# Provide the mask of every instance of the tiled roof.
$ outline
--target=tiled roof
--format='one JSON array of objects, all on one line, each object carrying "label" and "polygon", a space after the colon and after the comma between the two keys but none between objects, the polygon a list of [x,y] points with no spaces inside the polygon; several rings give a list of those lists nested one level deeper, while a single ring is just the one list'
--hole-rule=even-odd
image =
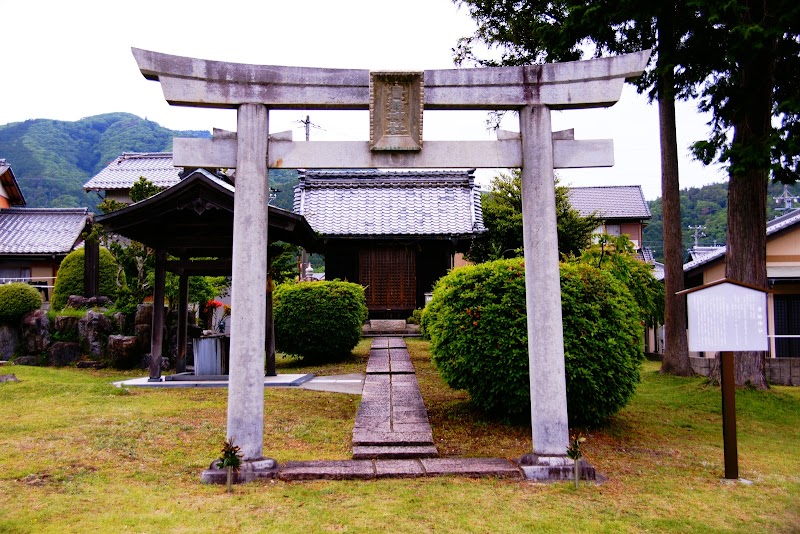
[{"label": "tiled roof", "polygon": [[[767,237],[780,231],[800,223],[800,209],[799,209],[767,222],[766,229],[766,233]],[[700,256],[693,260],[684,264],[683,267],[684,272],[689,272],[701,266],[712,262],[725,256],[726,252],[726,246],[716,247],[716,250]]]},{"label": "tiled roof", "polygon": [[62,254],[70,252],[76,245],[85,226],[88,214],[88,208],[60,209],[38,208],[10,208],[0,210],[0,254]]},{"label": "tiled roof", "polygon": [[485,231],[481,214],[480,193],[474,182],[473,171],[406,171],[349,170],[345,171],[301,171],[299,183],[295,188],[294,211],[304,216],[315,231],[325,236],[454,236],[464,236]]},{"label": "tiled roof", "polygon": [[5,159],[0,159],[0,184],[5,191],[10,204],[13,206],[24,206],[26,202],[10,165]]},{"label": "tiled roof", "polygon": [[576,187],[570,188],[568,194],[571,205],[584,217],[594,214],[603,220],[616,219],[649,219],[651,215],[648,204],[645,200],[640,186],[600,186],[596,187]]},{"label": "tiled roof", "polygon": [[180,182],[179,173],[182,169],[178,167],[174,167],[172,163],[172,153],[124,153],[84,184],[83,189],[88,190],[102,190],[129,189],[139,178],[143,176],[155,185],[161,187],[168,187]]}]

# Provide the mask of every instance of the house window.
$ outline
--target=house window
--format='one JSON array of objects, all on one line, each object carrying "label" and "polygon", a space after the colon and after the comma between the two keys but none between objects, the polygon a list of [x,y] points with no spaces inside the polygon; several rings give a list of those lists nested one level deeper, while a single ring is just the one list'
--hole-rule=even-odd
[{"label": "house window", "polygon": [[0,284],[11,282],[29,281],[31,276],[31,271],[30,267],[0,267]]},{"label": "house window", "polygon": [[[800,336],[800,295],[775,295],[774,300],[775,324],[775,333],[777,336],[788,335],[795,335]],[[800,337],[794,338],[779,338],[775,340],[776,357],[800,357]]]},{"label": "house window", "polygon": [[605,226],[606,230],[606,234],[607,234],[611,236],[620,236],[621,234],[621,226],[618,224],[606,224]]}]

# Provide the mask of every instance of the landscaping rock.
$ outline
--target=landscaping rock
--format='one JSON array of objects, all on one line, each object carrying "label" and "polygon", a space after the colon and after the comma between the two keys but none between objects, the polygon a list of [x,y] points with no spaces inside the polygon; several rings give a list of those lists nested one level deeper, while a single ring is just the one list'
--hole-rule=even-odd
[{"label": "landscaping rock", "polygon": [[76,368],[81,368],[102,369],[106,367],[105,362],[89,360],[84,360],[76,363]]},{"label": "landscaping rock", "polygon": [[106,345],[107,336],[111,333],[111,324],[109,319],[101,313],[93,310],[89,310],[84,317],[79,320],[78,325],[79,336],[82,350],[93,357],[97,358],[102,356]]},{"label": "landscaping rock", "polygon": [[151,333],[152,327],[148,324],[135,324],[135,335],[142,350],[149,353],[151,349]]},{"label": "landscaping rock", "polygon": [[42,358],[39,356],[19,356],[12,361],[16,365],[39,366],[42,364]]},{"label": "landscaping rock", "polygon": [[111,319],[113,330],[122,335],[126,334],[128,331],[128,326],[127,315],[122,312],[117,312],[112,315]]},{"label": "landscaping rock", "polygon": [[21,323],[21,342],[23,354],[33,354],[45,352],[50,344],[50,324],[46,310],[38,309],[24,314]]},{"label": "landscaping rock", "polygon": [[142,352],[136,336],[112,335],[108,337],[108,352],[111,366],[117,369],[131,369],[137,367],[141,362],[142,356]]},{"label": "landscaping rock", "polygon": [[19,328],[7,325],[0,325],[0,360],[6,360],[10,359],[17,349],[20,343],[19,336]]},{"label": "landscaping rock", "polygon": [[14,374],[6,374],[4,375],[0,375],[0,383],[11,382],[20,382]]},{"label": "landscaping rock", "polygon": [[54,331],[58,332],[60,340],[78,341],[78,323],[80,318],[75,316],[59,315],[54,318]]},{"label": "landscaping rock", "polygon": [[98,308],[111,308],[115,303],[109,298],[104,296],[90,297],[89,298],[77,295],[72,295],[68,298],[66,307],[75,309]]},{"label": "landscaping rock", "polygon": [[76,342],[65,342],[61,341],[52,344],[48,352],[48,365],[60,367],[61,366],[66,366],[71,364],[80,358],[80,345]]},{"label": "landscaping rock", "polygon": [[138,304],[134,324],[138,326],[139,325],[146,325],[151,326],[152,324],[153,308],[152,304]]}]

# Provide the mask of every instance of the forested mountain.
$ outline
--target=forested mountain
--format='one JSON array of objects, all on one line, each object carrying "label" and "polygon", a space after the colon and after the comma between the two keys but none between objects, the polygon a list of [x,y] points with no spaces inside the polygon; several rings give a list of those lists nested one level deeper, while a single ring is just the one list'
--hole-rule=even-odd
[{"label": "forested mountain", "polygon": [[[727,183],[719,183],[697,188],[689,188],[681,191],[681,210],[684,250],[688,251],[694,244],[695,226],[703,227],[698,233],[698,242],[701,246],[724,245],[726,240],[727,220]],[[649,202],[652,218],[644,230],[643,245],[651,248],[657,261],[663,261],[663,249],[661,207],[662,202],[660,198]],[[776,209],[783,206],[777,203],[773,199],[783,194],[783,186],[779,184],[770,184],[768,191],[767,219],[770,220],[784,213]],[[789,187],[790,194],[795,194],[800,191],[800,187]],[[687,251],[685,260],[689,260]]]},{"label": "forested mountain", "polygon": [[82,190],[82,185],[109,163],[124,152],[155,152],[172,151],[172,137],[211,137],[210,131],[178,131],[167,129],[153,122],[128,113],[110,113],[85,118],[74,122],[37,119],[8,124],[0,126],[0,158],[5,158],[12,168],[29,207],[73,207],[86,206],[94,209],[99,200],[93,192],[90,196]]}]

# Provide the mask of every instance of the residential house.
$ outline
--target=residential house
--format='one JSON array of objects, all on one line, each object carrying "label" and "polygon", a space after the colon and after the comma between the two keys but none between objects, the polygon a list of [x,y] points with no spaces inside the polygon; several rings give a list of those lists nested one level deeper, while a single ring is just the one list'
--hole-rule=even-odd
[{"label": "residential house", "polygon": [[[768,310],[768,331],[770,343],[769,356],[775,358],[800,357],[800,210],[794,210],[768,222],[766,230],[767,236],[766,266],[770,293],[767,300]],[[725,278],[726,246],[704,251],[694,259],[684,265],[685,284],[687,289]],[[794,338],[780,336],[799,336]]]},{"label": "residential house", "polygon": [[172,166],[172,153],[124,153],[84,184],[83,189],[87,191],[95,191],[104,198],[130,204],[130,188],[140,177],[144,177],[155,185],[166,188],[176,184],[180,181],[181,168]]},{"label": "residential house", "polygon": [[596,234],[606,234],[614,236],[627,235],[636,248],[643,260],[653,264],[652,254],[650,250],[642,246],[643,230],[651,217],[648,204],[644,197],[641,186],[597,186],[595,187],[573,187],[568,190],[568,197],[571,205],[584,217],[593,215],[600,219],[601,223],[595,231]]},{"label": "residential house", "polygon": [[385,171],[369,170],[301,171],[294,199],[294,212],[303,215],[322,240],[326,263],[326,278],[348,280],[365,286],[370,318],[406,319],[415,308],[424,306],[426,293],[430,292],[435,282],[454,266],[456,254],[467,250],[473,237],[485,230],[482,219],[480,192],[474,181],[473,171]]},{"label": "residential house", "polygon": [[50,294],[60,263],[67,254],[82,245],[84,229],[92,217],[87,208],[62,209],[58,208],[25,208],[25,201],[10,165],[4,159],[0,159],[0,283],[21,281],[30,283],[39,287],[45,302],[49,301]]},{"label": "residential house", "polygon": [[25,206],[26,202],[18,184],[12,169],[5,159],[0,159],[0,208],[8,208],[14,206]]}]

